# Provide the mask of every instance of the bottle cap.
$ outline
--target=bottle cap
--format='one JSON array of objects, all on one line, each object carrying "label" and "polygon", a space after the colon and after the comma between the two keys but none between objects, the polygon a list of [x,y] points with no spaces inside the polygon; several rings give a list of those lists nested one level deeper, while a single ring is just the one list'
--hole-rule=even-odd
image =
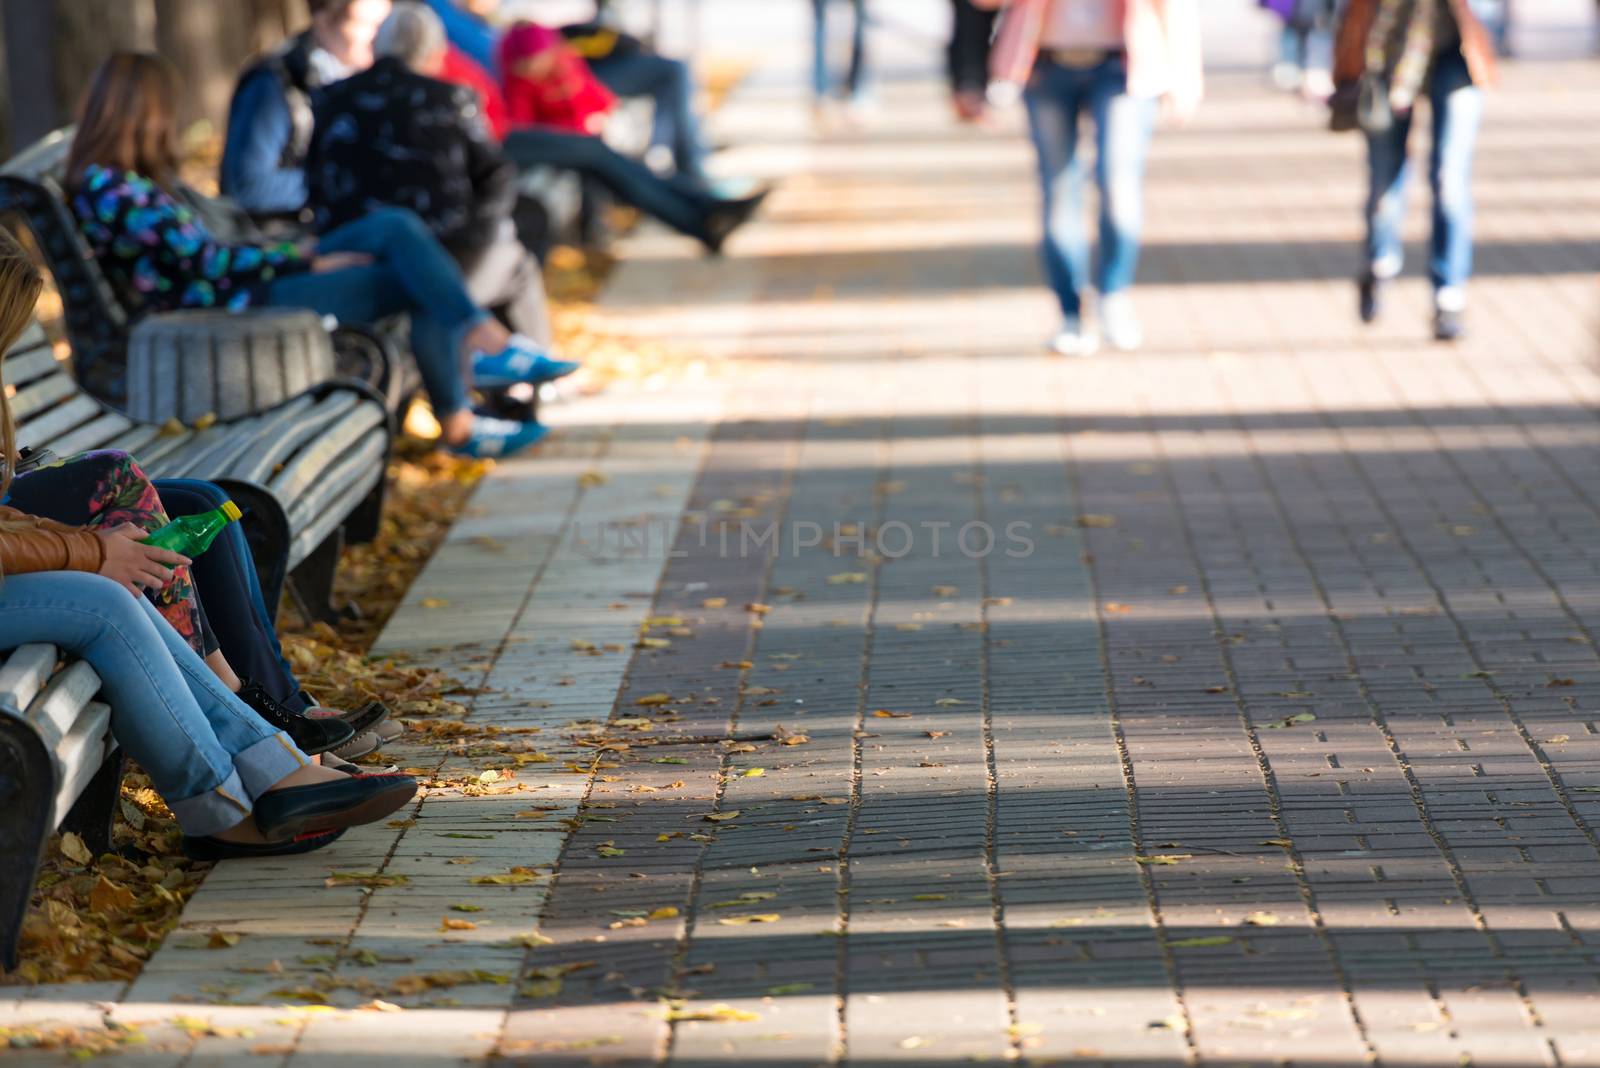
[{"label": "bottle cap", "polygon": [[221,510],[230,521],[238,522],[241,518],[242,514],[239,508],[232,500],[225,500],[221,506]]}]

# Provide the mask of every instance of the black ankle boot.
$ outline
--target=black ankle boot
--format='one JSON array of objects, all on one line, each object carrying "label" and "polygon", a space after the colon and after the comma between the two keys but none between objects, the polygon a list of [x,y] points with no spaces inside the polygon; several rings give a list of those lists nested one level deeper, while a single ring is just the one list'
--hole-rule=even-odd
[{"label": "black ankle boot", "polygon": [[1358,313],[1362,322],[1368,324],[1374,323],[1382,311],[1382,299],[1385,280],[1378,278],[1369,272],[1358,278]]},{"label": "black ankle boot", "polygon": [[350,725],[335,717],[321,718],[310,718],[293,712],[281,704],[256,683],[244,678],[237,697],[274,727],[285,732],[300,750],[308,755],[316,755],[346,744],[356,733]]}]

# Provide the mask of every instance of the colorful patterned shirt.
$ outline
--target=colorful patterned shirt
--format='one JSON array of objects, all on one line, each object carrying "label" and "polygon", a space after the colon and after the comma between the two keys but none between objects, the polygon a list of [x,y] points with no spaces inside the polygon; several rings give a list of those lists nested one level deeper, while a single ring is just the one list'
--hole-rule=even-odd
[{"label": "colorful patterned shirt", "polygon": [[99,165],[89,165],[70,202],[82,232],[97,260],[124,292],[141,305],[129,310],[138,313],[220,307],[238,311],[260,301],[264,288],[276,278],[309,270],[310,263],[293,243],[261,246],[227,244],[216,240],[194,214],[149,179],[133,172],[121,173]]}]

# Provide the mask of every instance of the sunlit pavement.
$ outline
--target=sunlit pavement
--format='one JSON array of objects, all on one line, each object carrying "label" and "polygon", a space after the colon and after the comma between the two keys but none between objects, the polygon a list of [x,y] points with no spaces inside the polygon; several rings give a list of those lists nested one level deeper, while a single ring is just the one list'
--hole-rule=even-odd
[{"label": "sunlit pavement", "polygon": [[[602,309],[616,337],[669,338],[704,359],[689,373],[551,410],[563,433],[540,455],[496,470],[379,645],[449,667],[472,689],[467,725],[538,731],[497,737],[540,752],[521,766],[478,734],[442,763],[411,825],[367,828],[311,858],[217,869],[162,952],[133,986],[8,990],[0,1019],[96,1023],[106,1008],[151,1040],[120,1055],[177,1064],[441,1064],[500,1055],[545,1064],[796,1065],[905,1063],[1572,1065],[1600,1063],[1600,727],[1600,378],[1596,378],[1600,147],[1593,135],[1600,66],[1580,59],[1514,65],[1490,105],[1477,174],[1480,248],[1465,343],[1432,344],[1418,248],[1380,326],[1354,320],[1361,145],[1321,130],[1321,113],[1263,88],[1260,25],[1243,6],[1212,24],[1221,58],[1206,111],[1188,130],[1161,132],[1151,161],[1146,253],[1137,298],[1149,337],[1142,353],[1067,360],[1043,354],[1052,305],[1037,283],[1031,158],[1011,115],[986,132],[953,129],[935,82],[887,78],[864,128],[816,135],[789,73],[756,74],[720,116],[736,168],[787,176],[763,217],[715,261],[653,230],[631,239]],[[1587,5],[1528,1],[1527,41],[1541,55],[1578,54]],[[891,71],[927,66],[927,46],[913,35],[885,49]],[[323,886],[331,871],[371,873],[370,885]],[[1427,207],[1419,189],[1410,231],[1420,241]],[[213,929],[241,934],[235,945],[205,949]]]}]

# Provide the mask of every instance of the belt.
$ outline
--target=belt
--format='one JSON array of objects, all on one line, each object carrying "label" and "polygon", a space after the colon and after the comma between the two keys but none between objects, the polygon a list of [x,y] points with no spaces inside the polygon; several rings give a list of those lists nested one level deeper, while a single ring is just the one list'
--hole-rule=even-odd
[{"label": "belt", "polygon": [[1042,49],[1041,55],[1053,63],[1064,68],[1081,70],[1095,67],[1108,60],[1122,57],[1123,49],[1083,48]]}]

